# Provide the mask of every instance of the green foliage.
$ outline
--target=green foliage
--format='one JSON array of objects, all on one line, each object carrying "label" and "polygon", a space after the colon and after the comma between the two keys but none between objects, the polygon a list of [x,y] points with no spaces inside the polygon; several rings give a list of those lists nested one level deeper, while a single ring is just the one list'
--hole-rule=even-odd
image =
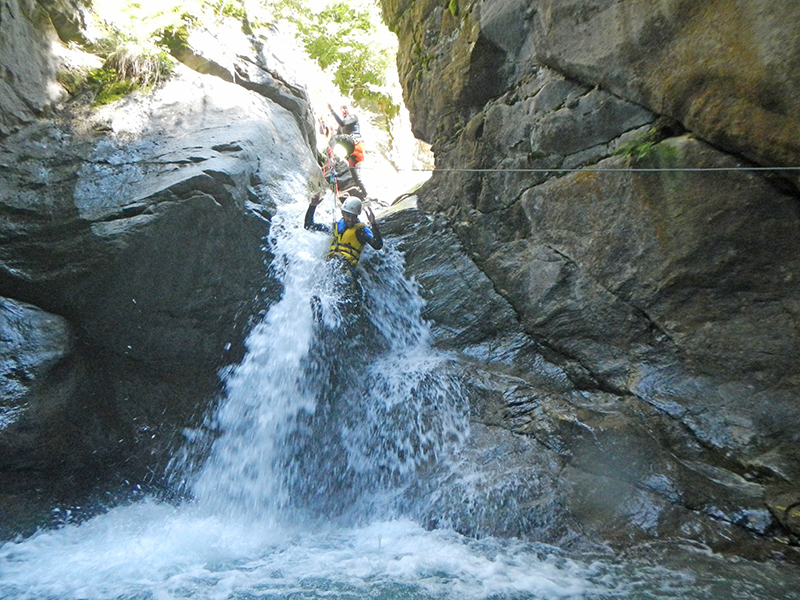
[{"label": "green foliage", "polygon": [[234,0],[218,0],[215,2],[207,2],[208,5],[219,18],[228,17],[236,19],[240,21],[245,21],[247,17],[244,7],[239,3]]},{"label": "green foliage", "polygon": [[683,127],[676,121],[668,117],[662,116],[657,119],[653,125],[647,131],[628,141],[619,145],[613,154],[626,157],[634,164],[657,161],[663,165],[670,165],[675,163],[677,159],[677,152],[673,145],[661,143],[668,138],[678,135],[683,131]]},{"label": "green foliage", "polygon": [[655,151],[655,147],[658,142],[655,129],[651,128],[638,136],[619,145],[612,154],[625,157],[631,160],[634,164],[645,160],[651,157]]},{"label": "green foliage", "polygon": [[654,127],[643,133],[635,138],[623,143],[614,151],[613,155],[622,156],[628,158],[633,165],[640,165],[647,162],[658,161],[668,164],[675,161],[675,150],[672,146],[660,143],[663,138],[662,132]]},{"label": "green foliage", "polygon": [[124,45],[110,53],[103,67],[84,71],[62,71],[57,76],[58,82],[72,95],[77,95],[83,92],[91,92],[94,105],[106,105],[136,90],[148,91],[169,75],[173,67],[170,57],[163,51],[148,52],[131,45]]},{"label": "green foliage", "polygon": [[624,156],[630,159],[635,163],[639,162],[651,156],[654,151],[656,143],[649,140],[642,140],[638,138],[626,142],[622,144],[614,151],[614,155]]},{"label": "green foliage", "polygon": [[[193,30],[228,19],[238,20],[246,33],[264,20],[251,20],[241,0],[161,0],[157,3],[124,0],[114,3],[95,3],[94,7],[107,34],[87,49],[107,60],[103,68],[90,73],[62,75],[63,86],[73,94],[87,87],[96,92],[96,102],[103,103],[135,90],[148,90],[170,74],[171,63],[166,53],[180,58],[188,47],[188,40]],[[308,55],[326,71],[341,93],[363,107],[379,111],[390,119],[399,114],[400,107],[386,89],[388,71],[394,67],[394,47],[378,29],[379,22],[376,0],[334,0],[321,11],[312,8],[307,0],[262,0],[262,8],[267,10],[269,20],[283,19],[295,24],[298,37]],[[457,10],[457,0],[452,0],[451,9]]]},{"label": "green foliage", "polygon": [[157,3],[140,4],[134,0],[124,0],[117,3],[95,3],[94,7],[108,33],[104,38],[95,43],[90,50],[103,57],[107,57],[121,45],[134,44],[146,49],[149,54],[156,54],[159,49],[170,51],[186,47],[190,30],[202,28],[206,24],[217,23],[230,19],[241,22],[244,29],[247,16],[244,8],[240,0],[163,0]]},{"label": "green foliage", "polygon": [[115,72],[118,80],[127,80],[131,81],[141,88],[148,89],[156,85],[168,76],[173,68],[172,62],[165,50],[152,50],[139,47],[131,44],[118,47],[107,59],[103,69]]},{"label": "green foliage", "polygon": [[459,16],[458,15],[458,0],[450,0],[448,6],[449,11],[453,17]]},{"label": "green foliage", "polygon": [[90,71],[87,76],[87,83],[89,87],[95,90],[94,104],[99,105],[104,105],[113,102],[138,89],[139,86],[134,82],[130,80],[119,79],[115,70],[111,69],[100,68]]},{"label": "green foliage", "polygon": [[163,28],[155,32],[155,40],[158,45],[168,50],[171,55],[178,57],[189,47],[188,41],[189,35],[188,25],[184,23],[179,25],[171,25]]},{"label": "green foliage", "polygon": [[321,68],[331,74],[333,82],[344,96],[350,97],[358,104],[376,106],[390,119],[398,114],[400,108],[382,88],[386,83],[385,73],[392,65],[392,52],[381,39],[368,11],[341,0],[334,2],[318,13],[314,13],[300,0],[278,0],[273,6],[276,15],[295,24],[299,38],[309,56],[318,62]]},{"label": "green foliage", "polygon": [[415,62],[420,65],[421,69],[426,71],[430,69],[430,63],[434,60],[434,55],[429,52],[425,48],[420,45],[415,43],[415,44],[412,50],[412,54],[415,59]]},{"label": "green foliage", "polygon": [[108,104],[135,90],[148,91],[170,75],[174,64],[169,54],[177,55],[187,47],[190,29],[201,27],[204,22],[220,21],[227,18],[239,20],[247,19],[244,8],[237,0],[193,0],[180,2],[176,0],[163,0],[164,3],[144,5],[132,0],[114,4],[99,3],[94,7],[100,20],[98,26],[106,33],[87,47],[89,51],[105,59],[104,67],[87,72],[65,72],[59,75],[59,81],[73,96],[84,90],[94,92],[94,104]]}]

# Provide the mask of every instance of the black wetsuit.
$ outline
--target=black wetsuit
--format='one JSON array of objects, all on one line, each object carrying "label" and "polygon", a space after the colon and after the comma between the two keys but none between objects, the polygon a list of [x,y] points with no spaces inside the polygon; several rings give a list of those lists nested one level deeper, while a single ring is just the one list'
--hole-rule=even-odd
[{"label": "black wetsuit", "polygon": [[336,120],[338,125],[337,133],[344,134],[353,135],[356,139],[360,138],[360,128],[358,116],[350,112],[346,117],[341,117],[334,111],[330,111]]}]

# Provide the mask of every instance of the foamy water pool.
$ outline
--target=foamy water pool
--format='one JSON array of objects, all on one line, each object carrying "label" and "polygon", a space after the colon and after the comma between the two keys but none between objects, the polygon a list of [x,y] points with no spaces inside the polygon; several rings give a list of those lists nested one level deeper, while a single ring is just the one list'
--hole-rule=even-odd
[{"label": "foamy water pool", "polygon": [[731,561],[693,546],[663,548],[639,552],[639,557],[619,560],[610,555],[572,556],[552,547],[509,540],[467,538],[449,530],[427,531],[409,520],[381,521],[357,528],[322,525],[289,527],[249,520],[238,521],[207,514],[190,505],[176,507],[149,500],[111,510],[84,523],[41,532],[0,547],[0,599],[9,600],[149,600],[352,599],[515,599],[538,600],[631,598],[636,599],[688,599],[789,600],[800,598],[800,571],[784,565]]}]

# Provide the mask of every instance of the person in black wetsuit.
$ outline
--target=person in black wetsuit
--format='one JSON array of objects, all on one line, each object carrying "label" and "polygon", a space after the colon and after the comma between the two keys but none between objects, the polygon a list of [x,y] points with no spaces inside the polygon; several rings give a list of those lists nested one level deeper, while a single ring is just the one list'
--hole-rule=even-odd
[{"label": "person in black wetsuit", "polygon": [[328,108],[338,124],[338,128],[337,133],[342,134],[352,135],[358,142],[361,138],[359,120],[357,115],[350,112],[348,105],[342,105],[341,108],[342,116],[339,116],[328,103]]},{"label": "person in black wetsuit", "polygon": [[364,158],[364,143],[360,133],[359,117],[350,111],[347,105],[341,105],[342,116],[338,115],[328,103],[328,108],[336,120],[338,126],[336,135],[332,136],[329,143],[330,148],[333,149],[338,145],[345,149],[346,155],[352,178],[361,189],[365,198],[368,194],[360,176],[360,168]]}]

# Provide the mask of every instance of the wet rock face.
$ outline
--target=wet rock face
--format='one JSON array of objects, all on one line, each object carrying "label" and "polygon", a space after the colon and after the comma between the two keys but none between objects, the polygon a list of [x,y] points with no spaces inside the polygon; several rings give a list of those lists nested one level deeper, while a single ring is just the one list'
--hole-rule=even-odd
[{"label": "wet rock face", "polygon": [[[655,538],[688,537],[722,550],[762,558],[786,548],[753,540],[781,534],[779,523],[793,523],[792,495],[778,493],[794,469],[786,462],[778,469],[792,432],[783,429],[784,442],[769,436],[752,419],[753,404],[743,400],[748,385],[689,374],[672,347],[642,344],[649,357],[647,381],[658,389],[637,388],[635,393],[614,388],[612,378],[601,375],[600,362],[618,369],[626,362],[604,355],[603,344],[626,339],[623,332],[608,331],[605,339],[585,340],[590,328],[579,310],[592,308],[571,299],[567,290],[553,290],[551,303],[565,310],[575,302],[575,313],[560,322],[563,329],[551,339],[574,339],[577,360],[542,336],[532,339],[513,307],[492,285],[492,280],[470,260],[446,219],[408,210],[386,216],[381,229],[404,250],[408,273],[419,283],[427,303],[424,311],[437,346],[457,353],[453,367],[469,400],[474,433],[457,459],[458,468],[422,481],[414,492],[434,501],[421,505],[417,517],[431,526],[451,526],[469,535],[509,535],[537,541],[581,547],[600,542],[627,544]],[[791,411],[790,399],[773,392],[770,407],[786,418]],[[592,295],[584,290],[584,302]]]},{"label": "wet rock face", "polygon": [[[74,338],[68,322],[63,318],[45,312],[34,306],[2,297],[0,301],[0,330],[4,331],[0,350],[0,393],[4,399],[3,411],[0,420],[0,430],[5,431],[25,413],[25,405],[31,402],[41,402],[53,406],[57,405],[56,396],[35,392],[39,388],[48,387],[48,382],[57,366],[74,352]],[[43,408],[40,413],[52,412],[52,408]],[[4,460],[8,458],[8,453],[3,453]]]},{"label": "wet rock face", "polygon": [[[202,30],[193,30],[186,41],[173,46],[172,53],[181,63],[200,73],[209,74],[239,85],[269,99],[293,115],[309,147],[316,147],[315,119],[311,111],[303,81],[297,81],[294,73],[281,64],[281,58],[275,55],[281,53],[283,45],[295,43],[293,39],[282,39],[247,36],[242,35],[242,24],[236,20],[229,20],[219,24],[214,32]],[[272,31],[273,36],[279,36],[278,32]]]},{"label": "wet rock face", "polygon": [[[669,2],[647,12],[627,3],[460,1],[455,12],[430,3],[383,1],[384,13],[400,41],[398,66],[415,131],[433,144],[439,170],[419,193],[419,207],[430,214],[428,225],[457,238],[458,258],[430,258],[445,250],[409,241],[409,268],[429,295],[439,344],[472,352],[475,335],[484,347],[504,347],[515,329],[529,342],[522,352],[496,352],[487,362],[512,366],[516,392],[487,403],[485,393],[472,398],[482,422],[533,437],[558,456],[563,503],[586,531],[616,541],[685,535],[730,550],[724,539],[763,535],[785,541],[797,535],[795,501],[800,484],[797,450],[800,334],[797,327],[800,257],[797,189],[789,176],[779,180],[756,172],[718,171],[684,172],[683,168],[730,169],[744,164],[741,155],[766,165],[798,164],[796,96],[788,90],[800,64],[793,50],[778,54],[769,49],[798,25],[791,18],[777,24],[774,15],[797,13],[788,3],[755,12],[738,2],[716,2],[714,11],[684,2]],[[465,312],[436,309],[442,284],[422,264],[463,264],[437,273],[464,291],[486,289],[474,269],[487,278],[492,293],[479,292],[467,313],[495,315],[513,314],[493,337],[482,320],[464,325]],[[563,389],[543,393],[542,364],[570,383]],[[753,38],[755,42],[744,52],[721,51]],[[567,170],[590,166],[598,170],[574,173]],[[765,103],[764,88],[774,94],[774,102]]]},{"label": "wet rock face", "polygon": [[[81,429],[92,421],[83,411],[79,386],[83,372],[74,329],[65,318],[43,311],[36,306],[0,297],[0,432],[0,536],[14,535],[21,525],[38,518],[38,512],[50,510],[52,499],[58,495],[53,484],[65,495],[76,494],[74,477],[53,477],[53,471],[64,464],[69,471],[71,461],[88,453],[84,443],[90,438]],[[32,479],[29,473],[37,473]]]},{"label": "wet rock face", "polygon": [[[8,292],[76,320],[86,337],[98,340],[110,352],[156,366],[168,360],[167,370],[216,355],[229,340],[225,332],[259,295],[266,257],[261,248],[274,205],[289,195],[287,181],[298,174],[311,178],[318,170],[311,157],[297,161],[278,149],[290,139],[303,146],[294,119],[283,110],[237,86],[185,71],[151,98],[96,114],[92,125],[113,130],[111,138],[46,122],[8,138],[2,148],[7,188],[3,199],[10,215],[4,230],[3,269],[1,280]],[[44,260],[31,260],[37,252]]]},{"label": "wet rock face", "polygon": [[[12,516],[19,504],[35,500],[42,507],[80,502],[87,492],[124,479],[136,484],[159,483],[179,430],[202,416],[219,392],[218,370],[242,356],[242,342],[254,317],[281,292],[265,277],[271,257],[264,246],[276,205],[294,200],[298,186],[319,184],[319,169],[308,143],[309,112],[303,97],[293,96],[297,115],[262,94],[269,86],[257,91],[178,65],[172,78],[151,95],[138,95],[91,112],[64,112],[48,120],[21,121],[0,142],[0,294],[7,306],[28,305],[25,330],[38,344],[28,369],[23,346],[8,349],[1,411],[11,417],[0,424],[3,452],[0,476],[3,486],[1,511]],[[15,323],[14,310],[3,323],[3,340],[14,340]],[[54,322],[70,333],[54,335]],[[55,367],[44,361],[52,353]]]}]

